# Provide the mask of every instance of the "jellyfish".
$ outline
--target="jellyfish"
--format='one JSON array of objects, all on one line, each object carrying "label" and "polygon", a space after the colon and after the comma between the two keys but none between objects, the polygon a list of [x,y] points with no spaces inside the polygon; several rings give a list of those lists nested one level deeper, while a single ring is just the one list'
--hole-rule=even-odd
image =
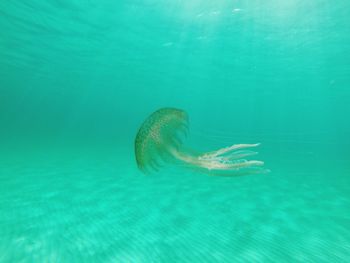
[{"label": "jellyfish", "polygon": [[215,175],[224,175],[231,176],[245,174],[267,172],[262,167],[264,162],[256,160],[248,160],[244,158],[258,153],[247,149],[257,147],[260,143],[250,144],[236,144],[216,150],[208,152],[201,152],[190,149],[183,146],[182,139],[188,134],[188,116],[186,112],[180,109],[174,108],[161,108],[150,115],[143,123],[139,129],[135,139],[135,155],[138,168],[143,172],[147,173],[153,170],[157,170],[165,163],[177,163],[204,172]]}]

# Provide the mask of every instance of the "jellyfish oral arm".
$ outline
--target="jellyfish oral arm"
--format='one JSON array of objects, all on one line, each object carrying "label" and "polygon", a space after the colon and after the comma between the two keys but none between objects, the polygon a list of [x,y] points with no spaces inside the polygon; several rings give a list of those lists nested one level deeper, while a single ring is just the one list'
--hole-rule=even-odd
[{"label": "jellyfish oral arm", "polygon": [[205,153],[195,156],[180,150],[172,149],[171,151],[173,155],[176,159],[180,160],[192,166],[204,168],[210,170],[238,170],[242,168],[261,166],[265,163],[261,162],[263,161],[239,159],[246,156],[256,155],[256,152],[248,151],[235,151],[241,149],[255,147],[260,144],[237,144],[214,151]]},{"label": "jellyfish oral arm", "polygon": [[203,154],[203,157],[214,157],[222,155],[233,151],[241,149],[248,148],[256,147],[260,145],[260,143],[256,143],[258,144],[238,144],[227,147],[211,152],[210,152]]}]

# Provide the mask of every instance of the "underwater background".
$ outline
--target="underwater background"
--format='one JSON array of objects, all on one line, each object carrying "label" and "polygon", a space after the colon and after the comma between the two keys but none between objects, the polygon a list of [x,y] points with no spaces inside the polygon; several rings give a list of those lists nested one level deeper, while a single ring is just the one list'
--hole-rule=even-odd
[{"label": "underwater background", "polygon": [[[55,262],[167,262],[350,262],[350,1],[282,0],[261,1],[157,0],[65,0],[31,1],[5,0],[0,2],[0,263]],[[166,164],[159,172],[146,175],[137,170],[134,154],[134,140],[139,127],[149,114],[162,107],[175,107],[185,110],[189,116],[190,126],[186,143],[198,149],[211,150],[239,143],[260,143],[256,159],[264,161],[271,173],[232,177],[218,177]]]}]

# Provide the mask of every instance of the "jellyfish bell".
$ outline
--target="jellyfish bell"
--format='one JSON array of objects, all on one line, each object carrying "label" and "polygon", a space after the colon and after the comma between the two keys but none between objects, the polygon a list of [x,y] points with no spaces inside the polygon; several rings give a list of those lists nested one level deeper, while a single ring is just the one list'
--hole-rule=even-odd
[{"label": "jellyfish bell", "polygon": [[136,161],[139,169],[144,172],[148,172],[152,170],[158,170],[162,163],[179,163],[194,169],[204,172],[216,175],[224,175],[228,176],[263,172],[268,171],[261,168],[264,162],[255,160],[247,160],[243,158],[257,154],[256,152],[245,149],[257,147],[260,144],[241,144],[233,145],[213,151],[201,153],[196,151],[185,148],[182,143],[182,139],[188,133],[188,116],[186,112],[180,109],[172,108],[161,108],[150,115],[143,123],[139,129],[135,141],[135,151]]},{"label": "jellyfish bell", "polygon": [[168,162],[175,157],[172,153],[175,149],[179,149],[181,145],[181,140],[180,133],[186,131],[188,122],[188,118],[186,112],[173,108],[162,108],[151,114],[143,123],[139,129],[135,141],[135,151],[136,161],[139,169],[145,172],[150,170],[149,168],[157,169],[160,165],[161,160]]}]

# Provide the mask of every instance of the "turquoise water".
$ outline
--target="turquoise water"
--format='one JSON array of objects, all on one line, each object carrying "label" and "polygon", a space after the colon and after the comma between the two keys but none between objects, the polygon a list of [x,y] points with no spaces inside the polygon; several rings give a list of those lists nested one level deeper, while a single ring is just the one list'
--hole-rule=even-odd
[{"label": "turquoise water", "polygon": [[[72,1],[60,0],[40,1],[0,1],[0,263],[53,262],[228,262],[350,262],[350,256],[350,41],[350,3],[346,1],[228,1],[188,0]],[[185,110],[190,118],[190,129],[186,145],[205,151],[241,143],[260,143],[256,159],[264,161],[270,173],[231,177],[218,177],[166,164],[158,173],[145,175],[137,169],[134,154],[134,139],[140,125],[149,114],[162,107],[175,107]]]}]

